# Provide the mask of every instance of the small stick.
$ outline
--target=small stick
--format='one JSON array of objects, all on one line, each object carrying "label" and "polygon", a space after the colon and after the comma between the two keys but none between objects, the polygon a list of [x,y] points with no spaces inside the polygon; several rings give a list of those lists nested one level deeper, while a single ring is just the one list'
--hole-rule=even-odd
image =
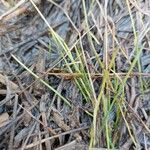
[{"label": "small stick", "polygon": [[[85,74],[79,73],[71,73],[59,72],[61,73],[53,72],[48,72],[50,73],[44,72],[45,75],[45,73],[49,75],[53,75],[57,76],[62,77],[65,79],[70,79],[80,77],[81,77]],[[150,77],[150,73],[144,73],[134,72],[130,74],[130,77],[135,76],[141,76]],[[90,74],[92,78],[102,78],[103,76],[103,74],[101,73],[92,73]],[[115,75],[120,76],[126,76],[127,73],[110,73],[109,75],[110,77],[114,77]]]},{"label": "small stick", "polygon": [[39,143],[43,143],[48,140],[49,140],[60,137],[61,136],[75,132],[82,130],[88,129],[90,127],[88,126],[84,127],[82,127],[80,128],[67,131],[53,136],[45,139],[43,139],[40,141],[35,142],[30,144],[25,147],[25,149],[28,149],[33,147],[39,144]]}]

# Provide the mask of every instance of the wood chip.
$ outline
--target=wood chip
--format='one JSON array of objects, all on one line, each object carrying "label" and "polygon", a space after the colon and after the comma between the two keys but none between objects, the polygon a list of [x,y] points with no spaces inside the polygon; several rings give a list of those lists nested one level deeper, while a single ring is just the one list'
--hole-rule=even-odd
[{"label": "wood chip", "polygon": [[[10,89],[14,91],[18,90],[18,85],[17,85],[13,82],[9,80],[8,80],[10,87]],[[0,75],[0,83],[4,84],[5,86],[7,84],[6,81],[5,75],[4,77],[1,73]]]},{"label": "wood chip", "polygon": [[8,113],[4,113],[0,115],[0,127],[5,126],[3,125],[7,124],[7,121],[9,121],[9,117]]},{"label": "wood chip", "polygon": [[74,150],[76,145],[76,141],[75,140],[67,144],[65,144],[65,145],[55,149],[56,150]]}]

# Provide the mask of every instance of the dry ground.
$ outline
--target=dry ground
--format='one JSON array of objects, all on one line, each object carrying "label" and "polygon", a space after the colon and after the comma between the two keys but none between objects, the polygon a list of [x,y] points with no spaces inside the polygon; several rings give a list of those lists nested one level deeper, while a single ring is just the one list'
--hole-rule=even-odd
[{"label": "dry ground", "polygon": [[47,0],[1,0],[0,3],[0,150],[18,150],[22,149],[47,150],[78,150],[91,148],[106,149],[135,150],[150,149],[150,0]]}]

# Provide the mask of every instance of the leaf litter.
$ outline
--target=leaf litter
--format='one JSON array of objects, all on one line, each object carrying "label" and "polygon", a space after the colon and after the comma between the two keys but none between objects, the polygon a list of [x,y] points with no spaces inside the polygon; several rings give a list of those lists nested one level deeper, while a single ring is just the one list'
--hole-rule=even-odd
[{"label": "leaf litter", "polygon": [[[90,146],[93,149],[150,149],[150,113],[150,28],[150,3],[148,0],[142,1],[128,0],[124,1],[114,0],[105,1],[93,0],[89,0],[85,1],[81,0],[47,0],[43,1],[37,0],[14,0],[6,1],[4,0],[0,2],[0,149],[26,149],[67,150],[86,149]],[[95,105],[101,94],[101,97],[96,116],[96,126],[94,126],[94,119]],[[109,78],[103,91],[101,92],[105,69]],[[36,9],[36,6],[55,33],[51,31],[44,20]],[[23,63],[28,69],[28,70],[20,64]],[[50,90],[47,85],[51,86]],[[136,61],[134,66],[133,61]],[[129,69],[132,72],[128,73]],[[35,74],[36,78],[31,73]]]}]

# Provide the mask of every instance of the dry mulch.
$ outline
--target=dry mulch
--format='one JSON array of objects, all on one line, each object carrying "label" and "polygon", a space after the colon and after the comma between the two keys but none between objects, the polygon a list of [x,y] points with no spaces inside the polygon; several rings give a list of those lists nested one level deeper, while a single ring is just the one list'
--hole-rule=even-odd
[{"label": "dry mulch", "polygon": [[[47,26],[41,17],[34,8],[30,1],[21,0],[19,1],[8,1],[8,4],[5,0],[0,2],[0,149],[38,149],[57,149],[55,150],[88,149],[90,138],[90,129],[92,122],[92,118],[83,111],[88,110],[93,111],[92,104],[84,101],[83,97],[74,82],[72,76],[69,77],[58,75],[63,72],[62,67],[64,63],[61,59],[60,49],[52,38]],[[150,68],[150,32],[144,33],[144,26],[146,32],[150,27],[150,16],[148,13],[150,9],[150,1],[139,1],[140,8],[135,5],[134,1],[131,1],[133,15],[136,22],[136,29],[139,34],[139,45],[145,44],[140,58],[142,66],[142,71],[146,76],[141,77],[148,89],[144,89],[144,96],[142,96],[139,86],[139,79],[136,75],[132,75],[126,86],[126,96],[129,101],[130,106],[129,111],[130,115],[128,119],[132,120],[130,123],[135,130],[133,132],[137,135],[136,139],[139,144],[137,148],[141,149],[146,147],[150,149],[150,135],[140,122],[144,122],[149,128],[150,124],[150,82],[149,78]],[[47,0],[40,1],[36,0],[35,3],[47,20],[50,25],[65,41],[70,48],[78,39],[78,35],[66,15],[67,13],[78,30],[82,33],[85,33],[84,26],[84,20],[82,0],[57,0],[55,4]],[[134,38],[132,28],[131,21],[127,7],[124,1],[114,0],[110,0],[107,7],[110,24],[114,24],[116,32],[116,36],[120,44],[125,48],[130,61],[134,56],[134,47],[133,40]],[[95,44],[96,49],[102,58],[104,45],[103,37],[105,28],[104,21],[101,16],[97,4],[93,12],[93,18],[89,16],[89,23],[91,28],[95,23],[99,28],[99,32],[95,27],[92,31],[99,37],[100,44]],[[72,107],[67,106],[53,91],[51,91],[36,79],[13,59],[12,54],[16,56],[20,61],[36,74],[43,79],[66,98],[71,100]],[[116,149],[135,149],[126,128],[124,122],[118,129],[121,135],[116,145]],[[129,63],[119,54],[117,55],[121,57],[116,58],[117,71],[123,73],[129,69]],[[86,35],[82,40],[85,51],[92,57],[91,51],[87,41]],[[105,138],[98,142],[97,147],[106,148]],[[101,83],[101,77],[95,81],[95,90],[98,91]],[[87,11],[92,1],[88,0],[86,2]],[[109,47],[111,52],[111,37]],[[102,0],[101,5],[104,6],[105,4]],[[140,17],[143,18],[143,23],[141,22]],[[134,72],[139,72],[136,68]],[[99,36],[100,31],[102,37]],[[112,122],[114,117],[112,115]]]}]

